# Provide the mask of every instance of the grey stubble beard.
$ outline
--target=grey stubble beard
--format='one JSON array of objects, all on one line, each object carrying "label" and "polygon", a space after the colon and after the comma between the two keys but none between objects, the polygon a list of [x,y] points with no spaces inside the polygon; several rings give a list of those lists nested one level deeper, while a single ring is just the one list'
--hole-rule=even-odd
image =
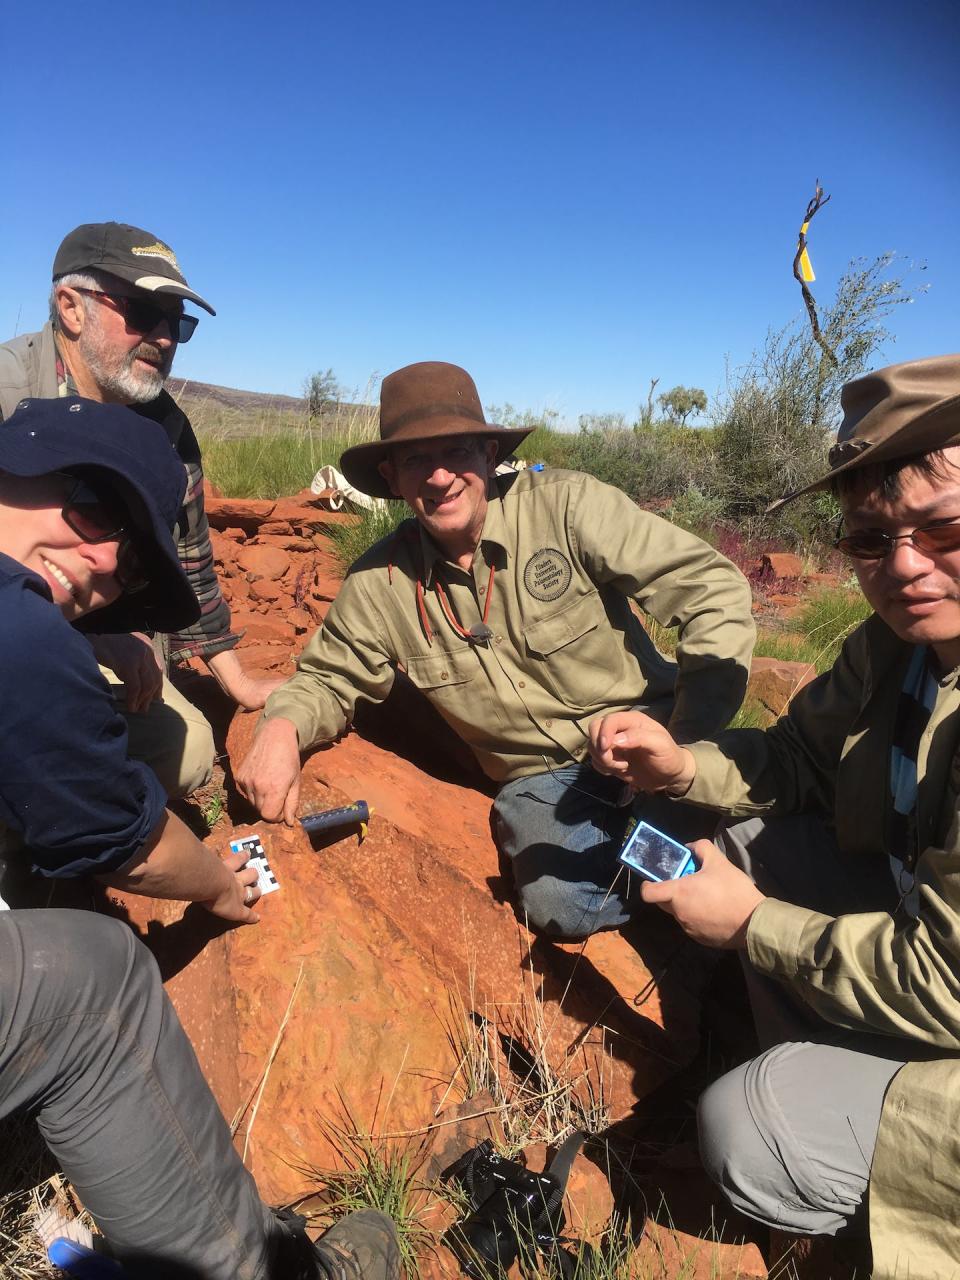
[{"label": "grey stubble beard", "polygon": [[[144,341],[132,350],[118,356],[106,349],[101,325],[93,309],[86,311],[86,322],[79,338],[78,351],[101,392],[127,404],[147,404],[158,396],[171,370],[175,346],[166,353]],[[155,361],[159,356],[160,368],[149,372],[135,367],[135,362],[140,354],[148,354]]]}]

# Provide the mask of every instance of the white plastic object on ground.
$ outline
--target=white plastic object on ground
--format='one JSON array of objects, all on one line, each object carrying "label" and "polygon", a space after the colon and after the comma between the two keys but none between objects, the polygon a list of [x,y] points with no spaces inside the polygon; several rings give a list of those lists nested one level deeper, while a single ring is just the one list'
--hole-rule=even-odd
[{"label": "white plastic object on ground", "polygon": [[310,487],[312,493],[317,494],[327,492],[331,495],[325,500],[330,510],[339,511],[342,507],[345,500],[358,507],[367,510],[377,510],[385,505],[384,500],[363,493],[355,488],[331,463],[320,468],[314,477]]}]

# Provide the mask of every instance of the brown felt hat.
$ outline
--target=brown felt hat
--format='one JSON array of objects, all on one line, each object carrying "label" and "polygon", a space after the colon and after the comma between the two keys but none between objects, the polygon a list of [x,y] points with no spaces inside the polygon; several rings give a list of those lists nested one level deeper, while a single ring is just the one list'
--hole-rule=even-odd
[{"label": "brown felt hat", "polygon": [[388,499],[393,496],[377,466],[387,458],[392,445],[449,436],[466,435],[497,439],[496,464],[510,455],[533,428],[506,428],[486,422],[476,385],[463,368],[443,362],[419,362],[405,367],[383,378],[380,400],[380,440],[351,447],[341,457],[340,467],[349,482],[363,493]]},{"label": "brown felt hat", "polygon": [[772,503],[766,510],[771,511],[804,494],[829,488],[835,476],[851,470],[938,451],[949,446],[960,444],[960,354],[938,356],[889,366],[847,383],[840,394],[843,417],[836,442],[827,455],[830,467],[828,474]]}]

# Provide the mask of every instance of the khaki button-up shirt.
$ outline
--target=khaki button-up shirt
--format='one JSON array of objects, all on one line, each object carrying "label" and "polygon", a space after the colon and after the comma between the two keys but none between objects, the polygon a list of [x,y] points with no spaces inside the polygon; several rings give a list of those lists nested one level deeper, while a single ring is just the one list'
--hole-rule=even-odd
[{"label": "khaki button-up shirt", "polygon": [[[917,753],[916,873],[920,914],[871,912],[835,917],[768,897],[753,913],[747,932],[748,956],[755,969],[785,982],[798,997],[832,1025],[890,1036],[892,1054],[912,1058],[893,1079],[886,1095],[870,1174],[870,1230],[875,1280],[945,1280],[957,1276],[960,1253],[960,867],[960,669],[944,674]],[[840,855],[850,864],[861,858],[889,862],[891,744],[898,703],[912,651],[875,616],[851,634],[832,670],[799,692],[778,724],[765,731],[736,730],[692,746],[698,772],[684,800],[739,814],[815,811],[834,819]]]},{"label": "khaki button-up shirt", "polygon": [[[336,737],[351,719],[357,698],[384,699],[400,667],[474,752],[486,774],[501,782],[584,758],[589,722],[598,714],[643,704],[686,740],[713,733],[725,725],[742,701],[754,637],[749,586],[736,568],[702,540],[633,504],[622,492],[581,473],[547,470],[494,479],[481,537],[470,570],[452,563],[413,520],[366,553],[351,569],[323,625],[304,650],[297,674],[270,697],[264,714],[292,720],[303,748]],[[676,664],[659,654],[631,608],[631,601],[666,627],[680,628]],[[461,634],[485,622],[491,635],[479,644]]]}]

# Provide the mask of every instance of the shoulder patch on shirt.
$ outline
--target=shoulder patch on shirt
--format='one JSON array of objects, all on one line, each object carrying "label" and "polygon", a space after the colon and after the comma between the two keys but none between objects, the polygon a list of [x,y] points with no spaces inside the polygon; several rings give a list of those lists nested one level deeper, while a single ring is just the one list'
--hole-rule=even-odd
[{"label": "shoulder patch on shirt", "polygon": [[523,578],[526,589],[536,599],[545,602],[554,601],[564,594],[572,581],[572,570],[569,560],[562,552],[554,548],[541,548],[534,553],[528,561],[524,569]]}]

